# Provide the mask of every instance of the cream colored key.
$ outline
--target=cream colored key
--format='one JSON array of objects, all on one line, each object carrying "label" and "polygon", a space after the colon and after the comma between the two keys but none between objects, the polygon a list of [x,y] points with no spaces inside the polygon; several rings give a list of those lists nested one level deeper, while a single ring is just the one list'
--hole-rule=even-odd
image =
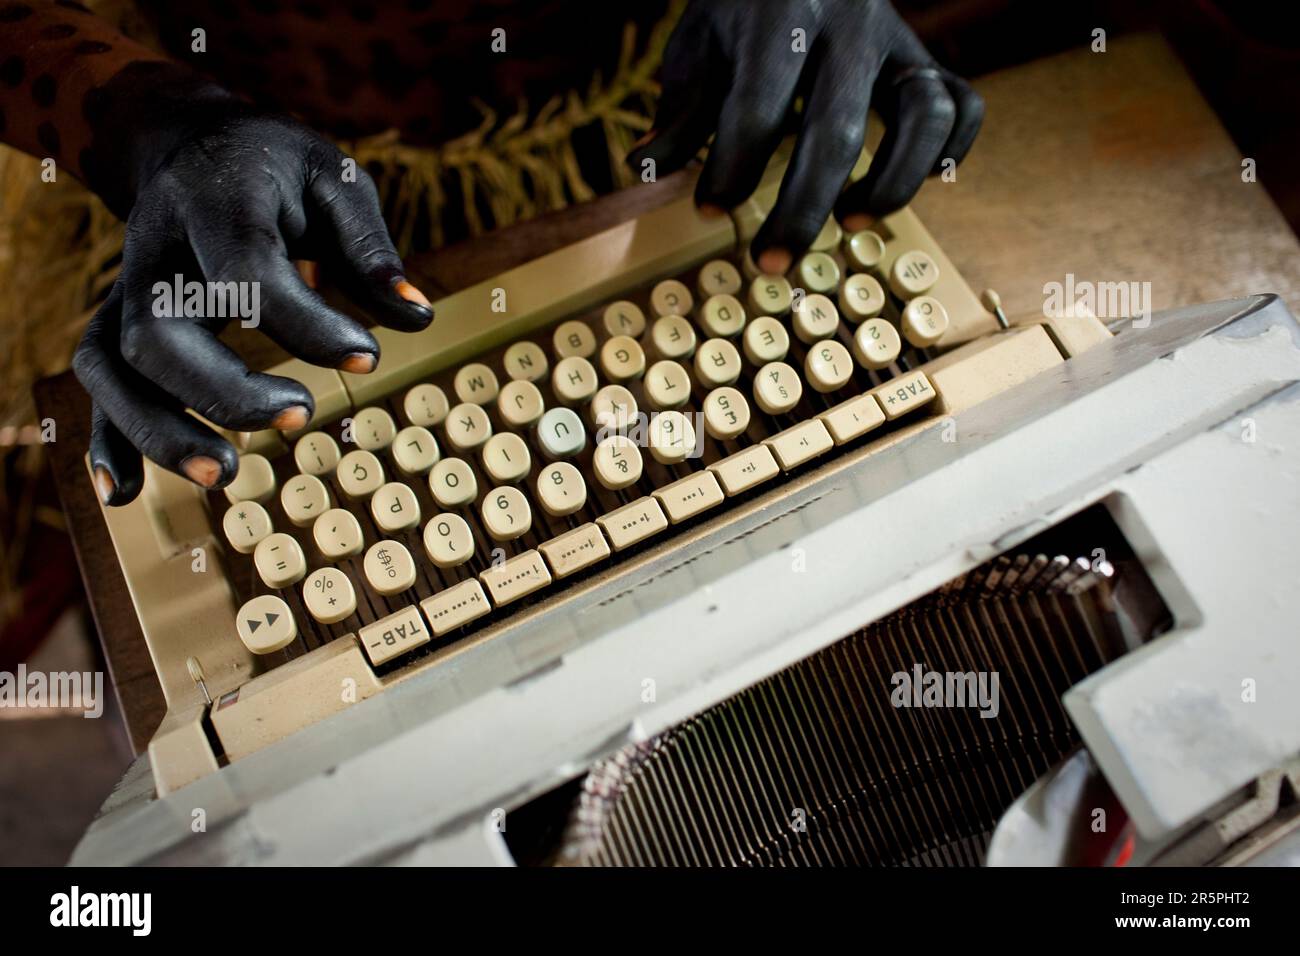
[{"label": "cream colored key", "polygon": [[782,470],[788,471],[801,464],[830,450],[833,446],[833,440],[821,419],[809,419],[764,440],[764,444],[771,448]]},{"label": "cream colored key", "polygon": [[449,402],[443,390],[436,385],[424,383],[413,387],[406,394],[403,401],[403,409],[409,424],[429,428],[435,427],[443,422],[449,409]]},{"label": "cream colored key", "polygon": [[715,474],[726,495],[731,496],[737,495],[779,474],[780,470],[772,453],[766,445],[757,444],[709,465],[708,469]]},{"label": "cream colored key", "polygon": [[622,434],[613,434],[598,442],[593,454],[593,468],[598,482],[608,490],[618,490],[631,486],[641,479],[643,468],[643,462],[640,450],[633,440]]},{"label": "cream colored key", "polygon": [[797,405],[802,395],[802,382],[793,368],[784,362],[773,362],[766,365],[756,373],[754,381],[754,397],[756,402],[763,411],[772,415],[787,413]]},{"label": "cream colored key", "polygon": [[519,489],[513,486],[501,486],[491,490],[485,495],[480,508],[483,521],[491,537],[497,541],[508,541],[516,539],[529,531],[532,525],[532,513],[527,499]]},{"label": "cream colored key", "polygon": [[568,320],[557,327],[553,336],[553,344],[555,351],[560,358],[575,356],[588,358],[595,354],[597,347],[596,336],[585,322],[577,320]]},{"label": "cream colored key", "polygon": [[949,317],[945,308],[939,300],[927,295],[921,295],[911,300],[903,310],[900,321],[902,335],[909,343],[918,348],[925,348],[935,344],[946,332],[949,326]]},{"label": "cream colored key", "polygon": [[252,553],[260,541],[272,533],[273,527],[270,516],[262,505],[255,502],[235,502],[228,508],[223,517],[223,530],[230,545],[238,552],[244,554]]},{"label": "cream colored key", "polygon": [[848,277],[841,286],[838,299],[842,315],[846,320],[856,324],[879,315],[886,302],[886,296],[883,288],[874,276],[864,273],[858,273]]},{"label": "cream colored key", "polygon": [[643,334],[647,325],[644,313],[635,303],[621,299],[607,306],[602,315],[602,322],[609,337],[626,336],[637,338]]},{"label": "cream colored key", "polygon": [[792,290],[789,281],[782,276],[761,274],[751,282],[749,289],[748,302],[755,315],[782,315],[790,310],[792,299]]},{"label": "cream colored key", "polygon": [[460,402],[487,405],[495,400],[499,391],[499,383],[496,375],[490,367],[482,363],[469,363],[458,370],[454,378],[453,386],[455,394]]},{"label": "cream colored key", "polygon": [[359,448],[368,451],[379,451],[389,447],[397,432],[396,425],[391,415],[384,409],[372,406],[359,410],[352,420],[352,439]]},{"label": "cream colored key", "polygon": [[383,484],[385,479],[383,467],[378,458],[371,451],[353,450],[344,455],[335,474],[344,493],[354,499],[366,497],[371,494]]},{"label": "cream colored key", "polygon": [[690,314],[694,304],[691,292],[683,283],[674,279],[667,279],[658,283],[651,292],[651,307],[656,316],[680,315],[684,316]]},{"label": "cream colored key", "polygon": [[389,482],[377,490],[370,500],[371,514],[380,530],[390,534],[409,528],[417,527],[420,520],[420,507],[413,489],[405,483],[397,482]]},{"label": "cream colored key", "polygon": [[565,516],[573,513],[585,506],[587,499],[587,488],[583,476],[573,464],[566,461],[551,464],[542,469],[539,473],[536,484],[536,490],[540,506],[551,516]]},{"label": "cream colored key", "polygon": [[313,524],[313,540],[320,551],[328,560],[339,560],[360,553],[364,544],[363,534],[357,518],[352,512],[342,509],[334,508],[320,515]]},{"label": "cream colored key", "polygon": [[890,268],[889,279],[890,288],[899,298],[907,300],[923,294],[930,290],[938,279],[939,271],[938,266],[928,254],[920,250],[912,250],[901,253]]},{"label": "cream colored key", "polygon": [[260,655],[269,654],[283,649],[297,638],[297,626],[289,607],[284,600],[275,595],[264,594],[253,598],[242,605],[236,615],[236,624],[238,636],[250,652]]},{"label": "cream colored key", "polygon": [[927,404],[934,399],[936,393],[925,374],[918,370],[898,376],[868,392],[875,397],[886,417],[892,420]]},{"label": "cream colored key", "polygon": [[805,376],[812,388],[822,394],[833,392],[845,386],[850,380],[854,367],[853,359],[846,347],[837,340],[826,340],[815,345],[809,349],[805,359]]},{"label": "cream colored key", "polygon": [[437,463],[430,472],[428,480],[431,492],[438,505],[446,510],[465,506],[473,502],[477,496],[477,481],[473,472],[468,463],[459,458],[445,458]]},{"label": "cream colored key", "polygon": [[798,280],[803,288],[811,293],[824,294],[834,292],[838,287],[840,276],[839,265],[826,252],[814,251],[807,254],[800,259],[796,273]]},{"label": "cream colored key", "polygon": [[399,431],[395,438],[391,450],[395,461],[400,471],[407,475],[421,476],[427,473],[441,457],[440,450],[435,438],[429,430],[421,426],[409,426]]},{"label": "cream colored key", "polygon": [[546,377],[549,367],[545,352],[539,345],[530,341],[514,342],[506,351],[503,360],[504,367],[509,378],[514,381],[540,382]]},{"label": "cream colored key", "polygon": [[601,368],[609,379],[615,382],[621,382],[635,379],[644,373],[646,366],[646,357],[641,345],[634,339],[624,334],[608,339],[601,348],[600,355]]},{"label": "cream colored key", "polygon": [[416,578],[416,565],[406,546],[389,538],[375,542],[367,551],[363,559],[363,570],[370,585],[376,592],[386,596],[397,594],[412,587]]},{"label": "cream colored key", "polygon": [[371,624],[366,625],[358,630],[357,636],[372,666],[376,667],[426,644],[431,638],[421,614],[415,606],[410,605]]},{"label": "cream colored key", "polygon": [[536,436],[545,456],[551,459],[564,459],[573,457],[580,453],[586,444],[586,430],[576,412],[566,407],[549,409],[539,422],[537,427]]},{"label": "cream colored key", "polygon": [[646,374],[644,385],[647,400],[654,409],[666,409],[677,408],[683,405],[689,400],[691,392],[691,381],[688,373],[677,361],[663,360],[652,365]]},{"label": "cream colored key", "polygon": [[838,222],[832,216],[826,222],[811,245],[811,249],[818,252],[831,252],[841,243],[843,232]]},{"label": "cream colored key", "polygon": [[865,321],[855,330],[853,341],[853,352],[856,359],[864,368],[875,370],[886,368],[896,360],[901,350],[901,340],[897,331],[892,324],[883,319],[878,318]]},{"label": "cream colored key", "polygon": [[610,549],[599,527],[593,523],[588,523],[540,544],[539,549],[556,578],[563,578],[587,567],[609,556]]},{"label": "cream colored key", "polygon": [[833,337],[839,327],[839,312],[830,299],[823,295],[816,294],[806,296],[792,314],[794,331],[797,338],[805,344],[809,344]]},{"label": "cream colored key", "polygon": [[605,533],[614,550],[619,551],[638,543],[665,529],[668,523],[657,500],[648,496],[613,510],[597,518],[597,522]]},{"label": "cream colored key", "polygon": [[475,544],[471,529],[463,517],[451,512],[445,512],[434,516],[426,525],[423,534],[423,541],[427,555],[434,565],[440,568],[452,568],[464,563],[473,556]]},{"label": "cream colored key", "polygon": [[251,501],[266,503],[274,496],[277,485],[271,463],[262,455],[250,453],[240,456],[238,471],[235,478],[223,491],[230,502]]},{"label": "cream colored key", "polygon": [[516,380],[506,384],[501,390],[497,402],[498,411],[502,418],[509,426],[522,429],[531,425],[541,417],[545,410],[545,402],[540,390],[533,382],[525,380]]},{"label": "cream colored key", "polygon": [[744,433],[748,427],[750,420],[750,410],[749,405],[743,394],[737,389],[732,387],[720,387],[712,390],[705,399],[702,407],[706,433],[718,440],[731,440]]},{"label": "cream colored key", "polygon": [[788,352],[790,343],[788,334],[783,324],[778,320],[770,316],[761,316],[747,324],[743,337],[743,344],[745,356],[752,365],[760,367],[770,362],[783,360]]},{"label": "cream colored key", "polygon": [[479,577],[494,604],[499,607],[521,598],[550,584],[551,576],[539,552],[535,550],[529,550],[481,573]]},{"label": "cream colored key", "polygon": [[674,315],[658,318],[651,329],[652,344],[657,355],[666,360],[679,360],[688,357],[694,352],[696,345],[695,331],[691,323],[681,316]]},{"label": "cream colored key", "polygon": [[593,398],[589,410],[593,423],[598,430],[618,431],[628,428],[637,417],[638,407],[634,394],[622,385],[608,385],[601,388]]},{"label": "cream colored key", "polygon": [[818,417],[822,420],[836,445],[842,445],[870,431],[884,423],[886,419],[874,397],[869,394],[862,394],[849,399],[819,414]]},{"label": "cream colored key", "polygon": [[324,567],[311,572],[302,583],[302,596],[309,613],[318,621],[324,624],[338,623],[351,615],[355,610],[357,605],[355,589],[347,575],[336,567]]},{"label": "cream colored key", "polygon": [[716,477],[712,472],[705,470],[673,482],[654,491],[653,495],[660,503],[669,520],[675,524],[685,520],[719,504],[725,499]]},{"label": "cream colored key", "polygon": [[735,346],[731,342],[721,338],[714,338],[703,343],[695,355],[694,364],[697,379],[706,387],[710,388],[732,384],[739,378],[742,368],[741,357]]},{"label": "cream colored key", "polygon": [[331,502],[328,490],[320,479],[312,475],[300,474],[286,482],[281,491],[281,504],[286,514],[294,525],[304,527],[313,523],[318,516],[330,508]]},{"label": "cream colored key", "polygon": [[492,429],[490,420],[486,412],[480,405],[472,403],[461,403],[450,410],[444,423],[448,442],[457,452],[464,453],[479,448],[491,437]]},{"label": "cream colored key", "polygon": [[491,607],[479,581],[475,579],[470,579],[448,588],[420,602],[420,607],[434,636],[441,637],[488,613]]},{"label": "cream colored key", "polygon": [[697,437],[690,419],[679,411],[669,410],[659,412],[650,419],[649,436],[650,450],[653,457],[662,464],[674,464],[679,463],[696,454]]},{"label": "cream colored key", "polygon": [[339,446],[331,436],[323,432],[316,431],[304,435],[295,443],[294,450],[295,463],[301,473],[322,476],[333,472],[342,457]]},{"label": "cream colored key", "polygon": [[531,456],[527,444],[518,434],[511,432],[503,432],[493,436],[483,447],[482,458],[484,469],[493,482],[500,484],[512,484],[522,480],[527,476],[531,467]]},{"label": "cream colored key", "polygon": [[864,229],[849,236],[844,243],[844,253],[851,267],[859,271],[868,271],[876,269],[885,257],[885,243],[877,233]]},{"label": "cream colored key", "polygon": [[743,306],[734,296],[727,294],[720,294],[711,297],[703,303],[699,311],[699,321],[706,334],[713,338],[730,338],[741,334],[746,322],[746,314]]},{"label": "cream colored key", "polygon": [[274,533],[261,540],[254,551],[254,562],[260,576],[267,586],[274,589],[287,587],[302,579],[306,572],[306,561],[300,545],[293,537],[283,533]]},{"label": "cream colored key", "polygon": [[734,296],[739,294],[743,286],[743,281],[739,271],[730,261],[718,259],[710,261],[700,268],[697,280],[697,289],[701,299],[707,299],[713,296],[723,294]]},{"label": "cream colored key", "polygon": [[563,359],[556,364],[552,374],[552,388],[558,400],[567,405],[580,405],[590,400],[600,386],[594,366],[585,357],[571,356]]}]

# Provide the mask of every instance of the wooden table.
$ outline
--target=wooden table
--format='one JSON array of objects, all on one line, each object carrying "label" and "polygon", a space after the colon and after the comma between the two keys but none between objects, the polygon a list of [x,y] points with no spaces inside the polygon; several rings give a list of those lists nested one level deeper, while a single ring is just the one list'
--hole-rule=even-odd
[{"label": "wooden table", "polygon": [[[1300,245],[1260,184],[1241,181],[1242,158],[1174,55],[1158,36],[1141,35],[1113,40],[1106,54],[1093,54],[1086,48],[985,77],[976,84],[987,100],[988,117],[980,140],[952,183],[935,181],[927,185],[913,206],[976,290],[994,286],[1013,315],[1042,309],[1045,282],[1064,282],[1067,274],[1092,282],[1150,281],[1153,309],[1274,291],[1300,312]],[[37,383],[36,400],[40,415],[58,420],[60,441],[48,450],[93,612],[134,748],[142,750],[163,714],[163,699],[83,462],[88,440],[88,401],[69,372]],[[676,198],[693,188],[693,173],[685,171],[407,263],[412,277],[432,296],[453,291]],[[267,367],[286,356],[264,339],[252,338],[235,343],[254,367]]]}]

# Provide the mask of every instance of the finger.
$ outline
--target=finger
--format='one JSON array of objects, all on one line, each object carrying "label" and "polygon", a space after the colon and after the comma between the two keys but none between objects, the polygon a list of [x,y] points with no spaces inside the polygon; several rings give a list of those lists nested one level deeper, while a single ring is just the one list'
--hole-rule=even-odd
[{"label": "finger", "polygon": [[189,239],[203,276],[214,283],[247,283],[232,288],[246,290],[255,315],[249,321],[292,354],[316,365],[358,373],[370,372],[378,362],[379,344],[361,324],[328,306],[319,294],[308,288],[287,255],[284,242],[276,224],[243,217],[237,221],[190,231]]},{"label": "finger", "polygon": [[[117,352],[123,297],[119,283],[93,318],[75,354],[72,366],[79,380],[122,437],[157,464],[186,477],[205,488],[218,488],[231,481],[238,469],[238,457],[235,449],[215,432],[182,409],[174,399],[132,369]],[[129,470],[118,473],[123,488],[131,488]],[[122,457],[107,457],[102,460],[110,466],[125,465]]]},{"label": "finger", "polygon": [[417,331],[426,327],[433,318],[433,311],[427,298],[407,278],[382,216],[377,193],[371,177],[362,169],[344,181],[341,163],[327,163],[325,172],[313,178],[309,187],[310,210],[320,219],[324,234],[317,243],[329,253],[330,275],[357,305],[363,308],[380,324],[405,331]]},{"label": "finger", "polygon": [[946,70],[942,70],[945,84],[956,108],[956,115],[952,130],[941,153],[940,165],[931,172],[940,174],[943,160],[951,159],[958,165],[964,160],[981,128],[985,110],[984,100],[966,81]]},{"label": "finger", "polygon": [[816,65],[816,75],[809,94],[802,126],[775,205],[751,244],[751,252],[762,271],[782,275],[796,256],[807,248],[825,223],[863,148],[871,91],[880,65],[873,59],[864,64],[857,43],[832,41]]},{"label": "finger", "polygon": [[138,496],[143,484],[143,463],[141,454],[113,424],[101,407],[96,404],[92,408],[91,436],[89,446],[89,457],[97,491],[103,503],[112,507],[127,504]]},{"label": "finger", "polygon": [[882,105],[886,114],[886,131],[865,176],[846,190],[836,207],[846,228],[855,231],[868,225],[871,218],[894,212],[909,202],[936,164],[952,130],[955,119],[955,106],[938,71],[932,68],[914,68],[895,72]]}]

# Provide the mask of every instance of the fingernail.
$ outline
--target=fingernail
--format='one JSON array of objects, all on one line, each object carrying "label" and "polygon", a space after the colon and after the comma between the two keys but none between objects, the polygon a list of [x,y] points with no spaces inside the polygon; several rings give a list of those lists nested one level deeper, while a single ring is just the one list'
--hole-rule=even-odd
[{"label": "fingernail", "polygon": [[758,267],[764,274],[775,275],[783,275],[790,267],[792,260],[791,254],[783,248],[777,247],[772,247],[760,254],[757,263]]},{"label": "fingernail", "polygon": [[181,464],[181,469],[188,478],[195,483],[207,488],[213,487],[220,479],[222,471],[221,466],[215,459],[202,455],[194,455],[184,460]]},{"label": "fingernail", "polygon": [[318,288],[319,280],[318,263],[308,260],[298,260],[296,263],[299,273],[306,285],[313,290]]},{"label": "fingernail", "polygon": [[304,428],[308,422],[309,418],[308,412],[305,406],[295,405],[284,409],[274,417],[271,423],[274,429],[285,431],[291,431]]},{"label": "fingernail", "polygon": [[102,466],[97,466],[94,471],[94,480],[101,502],[106,505],[110,502],[115,493],[115,485],[112,478],[107,469]]},{"label": "fingernail", "polygon": [[355,374],[367,374],[374,370],[377,363],[375,357],[370,354],[357,352],[347,356],[340,366],[341,370]]},{"label": "fingernail", "polygon": [[698,205],[698,211],[703,218],[711,220],[715,220],[726,215],[726,210],[716,204],[708,203]]},{"label": "fingernail", "polygon": [[869,228],[872,223],[871,216],[861,213],[847,215],[842,222],[844,229],[851,233],[857,232]]},{"label": "fingernail", "polygon": [[402,278],[397,280],[394,287],[398,295],[407,301],[423,308],[430,309],[430,303],[426,296],[406,279]]}]

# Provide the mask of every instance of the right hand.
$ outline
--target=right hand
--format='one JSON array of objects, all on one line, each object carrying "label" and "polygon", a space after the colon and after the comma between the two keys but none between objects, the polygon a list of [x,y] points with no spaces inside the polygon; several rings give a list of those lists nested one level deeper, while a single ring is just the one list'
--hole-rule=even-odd
[{"label": "right hand", "polygon": [[156,159],[139,179],[127,225],[121,272],[109,296],[93,318],[75,356],[73,369],[94,400],[90,457],[101,499],[112,505],[126,504],[138,495],[143,482],[143,455],[207,488],[220,488],[234,478],[239,464],[237,451],[219,434],[186,412],[187,407],[219,426],[240,431],[302,428],[315,412],[311,393],[296,380],[252,371],[216,336],[231,316],[165,316],[154,284],[181,282],[243,283],[247,303],[257,289],[259,327],[289,352],[315,365],[369,373],[379,360],[379,343],[360,323],[331,308],[302,281],[292,259],[318,260],[352,300],[381,324],[408,332],[425,328],[434,316],[426,298],[408,282],[381,215],[376,189],[368,175],[323,138],[291,120],[226,105],[206,116],[187,116],[183,134],[155,150]]}]

